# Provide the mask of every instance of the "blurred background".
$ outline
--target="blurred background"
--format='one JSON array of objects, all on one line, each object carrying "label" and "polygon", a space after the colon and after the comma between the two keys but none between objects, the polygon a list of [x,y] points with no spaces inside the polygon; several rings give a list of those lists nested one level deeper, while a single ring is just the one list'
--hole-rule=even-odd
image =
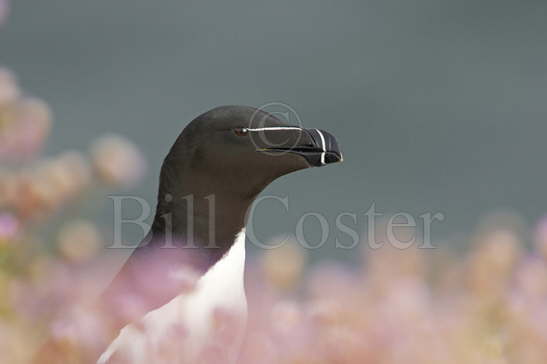
[{"label": "blurred background", "polygon": [[[540,163],[546,152],[547,26],[545,19],[547,3],[543,1],[476,0],[358,1],[241,1],[219,2],[167,0],[153,3],[141,0],[96,1],[50,0],[13,2],[10,17],[0,30],[0,63],[17,74],[20,84],[34,95],[46,99],[54,114],[53,132],[46,147],[46,154],[88,147],[88,141],[110,131],[122,134],[134,141],[148,161],[148,172],[137,188],[122,193],[135,193],[154,204],[159,166],[176,136],[196,115],[221,104],[245,104],[257,107],[272,102],[284,102],[296,110],[305,126],[330,130],[340,139],[346,162],[330,168],[309,170],[282,178],[267,189],[266,193],[289,197],[290,208],[287,214],[276,201],[262,203],[256,212],[255,229],[258,237],[265,240],[294,229],[299,216],[310,211],[323,213],[333,225],[337,214],[347,211],[358,214],[358,223],[344,222],[353,228],[366,229],[365,213],[373,202],[380,213],[406,212],[417,216],[426,212],[443,212],[445,220],[432,226],[433,239],[463,245],[463,240],[454,238],[458,232],[471,231],[485,213],[502,210],[521,216],[525,223],[533,224],[545,213],[547,170]],[[112,202],[100,195],[82,214],[98,217],[105,228],[111,229]],[[319,255],[349,254],[332,250],[335,239],[349,238],[333,229]],[[311,243],[320,239],[318,225],[311,219],[306,225]],[[127,241],[137,241],[142,234],[139,228],[125,225]]]},{"label": "blurred background", "polygon": [[[288,213],[278,200],[266,200],[254,212],[254,234],[264,243],[293,232],[302,216],[310,212],[324,216],[331,230],[321,249],[306,250],[292,239],[278,249],[255,249],[246,266],[246,293],[249,300],[249,325],[240,363],[391,364],[405,363],[544,364],[547,353],[547,225],[545,193],[547,170],[540,164],[546,151],[547,30],[545,1],[474,0],[256,1],[77,1],[73,0],[15,1],[0,0],[0,363],[26,364],[47,337],[68,361],[39,354],[42,363],[84,363],[90,349],[103,347],[114,332],[108,323],[117,314],[96,308],[97,296],[116,273],[130,249],[102,250],[113,241],[113,202],[108,195],[132,195],[155,204],[159,167],[174,139],[191,119],[217,105],[244,104],[257,107],[276,102],[292,108],[306,127],[327,129],[337,136],[344,153],[344,163],[284,176],[262,194],[288,198]],[[419,220],[421,214],[440,214],[445,218],[431,225],[431,243],[440,249],[395,249],[388,244],[382,249],[367,249],[369,221],[365,213],[372,207],[385,218],[402,211]],[[335,224],[341,213],[351,214],[342,223],[361,233],[360,246],[336,250],[336,243],[351,244],[351,236]],[[311,217],[303,227],[308,245],[321,243],[322,227]],[[136,245],[144,233],[136,225],[124,224],[123,240]],[[127,219],[138,217],[139,204],[129,202],[123,212]],[[127,295],[121,310],[132,313],[139,300]],[[386,221],[377,220],[377,238],[384,241]],[[396,238],[407,242],[416,232],[404,228]],[[178,341],[162,340],[166,348],[177,347]]]}]

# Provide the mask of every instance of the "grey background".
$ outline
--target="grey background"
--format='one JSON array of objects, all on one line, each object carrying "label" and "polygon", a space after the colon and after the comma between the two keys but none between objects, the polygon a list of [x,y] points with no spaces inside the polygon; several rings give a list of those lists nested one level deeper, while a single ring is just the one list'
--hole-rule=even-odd
[{"label": "grey background", "polygon": [[[52,0],[42,1],[16,0],[8,23],[0,31],[0,63],[16,72],[26,90],[48,101],[55,112],[55,128],[46,152],[53,154],[69,148],[86,149],[90,140],[110,131],[126,135],[138,144],[151,164],[146,179],[134,192],[153,202],[160,162],[177,134],[195,115],[221,104],[244,104],[258,106],[274,101],[287,103],[297,111],[306,126],[331,130],[339,139],[345,155],[344,164],[300,172],[278,180],[265,193],[289,196],[290,211],[286,214],[276,202],[265,203],[257,213],[256,230],[262,239],[293,230],[299,216],[310,210],[324,214],[333,225],[337,214],[344,211],[359,213],[358,228],[367,226],[363,214],[374,201],[379,212],[405,211],[417,215],[430,211],[445,213],[446,221],[433,227],[434,237],[441,239],[472,230],[483,214],[498,209],[514,210],[532,225],[545,211],[547,107],[547,2],[540,0],[402,0],[236,1]],[[334,239],[339,235],[334,229],[321,252],[333,252]],[[96,210],[110,212],[109,200],[98,197]],[[318,237],[318,226],[311,222],[307,226],[310,241]]]}]

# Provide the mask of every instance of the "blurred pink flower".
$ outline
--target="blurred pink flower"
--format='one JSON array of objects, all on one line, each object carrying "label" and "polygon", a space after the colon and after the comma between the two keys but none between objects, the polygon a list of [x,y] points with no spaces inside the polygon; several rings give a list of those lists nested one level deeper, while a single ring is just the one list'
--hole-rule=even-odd
[{"label": "blurred pink flower", "polygon": [[58,248],[62,256],[70,262],[78,263],[82,263],[89,260],[97,255],[99,250],[102,246],[102,238],[100,233],[94,224],[88,221],[79,219],[66,223],[59,231],[57,242]]},{"label": "blurred pink flower", "polygon": [[144,173],[145,167],[145,161],[137,147],[126,138],[116,135],[106,135],[95,141],[91,148],[91,155],[96,172],[100,179],[107,183],[117,185],[130,185],[137,181]]},{"label": "blurred pink flower", "polygon": [[[4,106],[15,101],[20,95],[20,90],[19,90],[15,76],[12,72],[0,66],[0,106]],[[1,5],[4,0],[0,0],[0,14],[2,11],[2,5]]]},{"label": "blurred pink flower", "polygon": [[269,283],[279,290],[289,290],[295,287],[298,283],[305,267],[306,259],[305,251],[300,247],[296,241],[291,240],[284,242],[281,246],[266,251],[263,255],[262,260],[262,269]]},{"label": "blurred pink flower", "polygon": [[6,104],[0,105],[0,159],[11,161],[18,161],[28,159],[39,151],[42,147],[49,133],[51,125],[51,114],[48,106],[41,100],[29,98],[20,98],[14,101],[9,99],[15,95],[9,94],[17,91],[5,90],[5,85],[1,85],[2,79],[2,75],[0,72],[0,96]]},{"label": "blurred pink flower", "polygon": [[8,241],[14,238],[18,233],[20,229],[20,225],[19,220],[15,218],[12,214],[6,213],[0,213],[0,243],[3,241]]},{"label": "blurred pink flower", "polygon": [[0,23],[2,23],[4,21],[8,14],[9,10],[8,0],[0,0]]},{"label": "blurred pink flower", "polygon": [[536,250],[542,255],[544,259],[547,259],[547,216],[544,216],[538,223],[536,227],[535,234],[535,240]]}]

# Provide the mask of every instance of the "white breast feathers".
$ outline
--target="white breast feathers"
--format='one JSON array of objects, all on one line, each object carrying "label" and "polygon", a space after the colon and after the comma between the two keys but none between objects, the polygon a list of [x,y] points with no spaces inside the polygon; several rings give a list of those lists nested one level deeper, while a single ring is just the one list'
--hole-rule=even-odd
[{"label": "white breast feathers", "polygon": [[236,363],[245,329],[247,306],[244,289],[245,233],[243,229],[237,236],[234,243],[228,252],[200,278],[192,292],[179,295],[163,306],[146,314],[138,323],[125,326],[120,333],[98,360],[97,364],[115,363],[119,357],[122,361],[134,364],[145,364],[154,363],[163,364],[180,363],[188,364],[213,362]]}]

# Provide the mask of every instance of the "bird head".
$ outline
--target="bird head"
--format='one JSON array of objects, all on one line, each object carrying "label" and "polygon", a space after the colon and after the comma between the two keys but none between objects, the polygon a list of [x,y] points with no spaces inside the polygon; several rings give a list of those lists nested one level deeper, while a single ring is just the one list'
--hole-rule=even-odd
[{"label": "bird head", "polygon": [[[225,241],[227,246],[219,252],[224,251],[244,225],[249,208],[257,195],[274,180],[292,172],[312,167],[318,167],[342,161],[342,155],[335,138],[328,132],[317,129],[307,129],[285,123],[269,113],[251,107],[239,106],[222,106],[209,111],[199,116],[186,126],[169,152],[162,166],[156,214],[152,228],[152,238],[164,235],[166,230],[182,240],[188,240],[188,234],[193,234],[195,241]],[[210,230],[214,220],[214,235]],[[170,220],[168,225],[165,220],[167,215]],[[214,198],[214,207],[210,204]]]},{"label": "bird head", "polygon": [[319,129],[309,129],[285,123],[271,114],[255,108],[239,106],[224,106],[212,110],[198,117],[185,128],[170,154],[171,158],[180,159],[183,155],[193,176],[203,176],[201,184],[215,192],[229,188],[232,192],[250,196],[254,196],[275,179],[286,174],[311,167],[319,167],[342,161],[342,155],[334,135]]}]

